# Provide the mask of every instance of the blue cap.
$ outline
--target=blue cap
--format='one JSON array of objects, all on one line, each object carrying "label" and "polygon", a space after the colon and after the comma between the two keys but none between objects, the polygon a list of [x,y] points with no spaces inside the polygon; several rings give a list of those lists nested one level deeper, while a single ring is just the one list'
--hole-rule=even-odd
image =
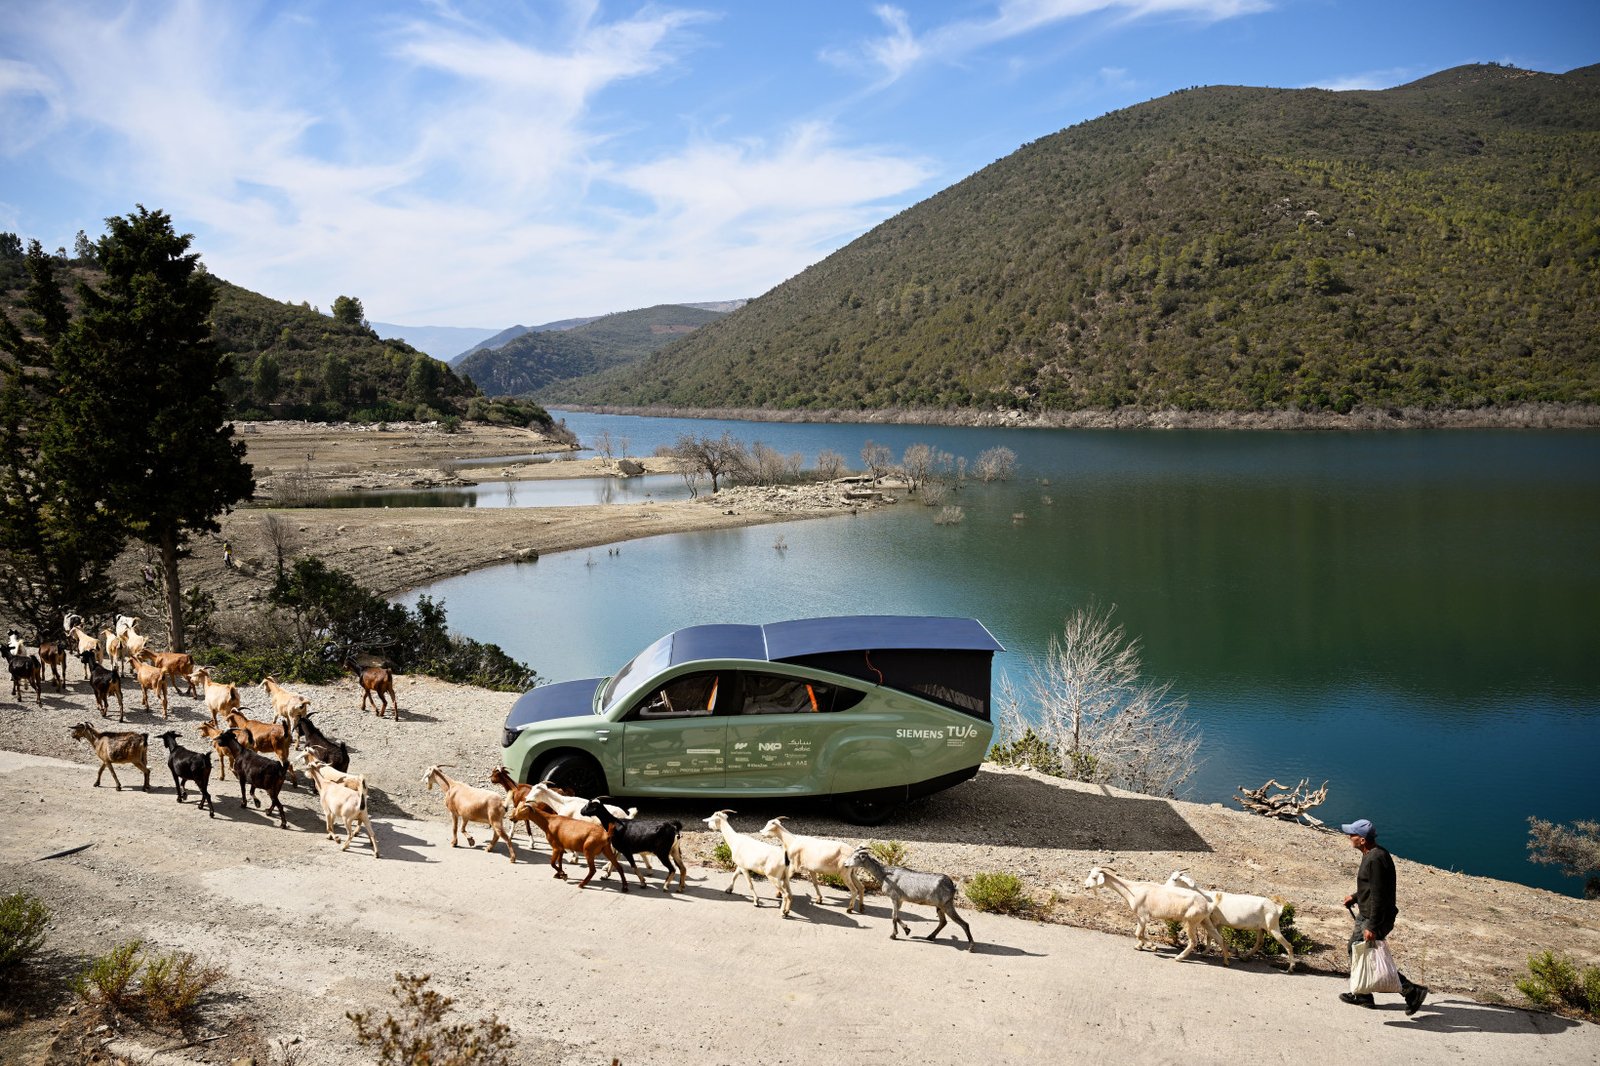
[{"label": "blue cap", "polygon": [[1365,819],[1359,819],[1351,823],[1341,825],[1340,830],[1347,835],[1355,835],[1370,839],[1374,834],[1374,827],[1372,821]]}]

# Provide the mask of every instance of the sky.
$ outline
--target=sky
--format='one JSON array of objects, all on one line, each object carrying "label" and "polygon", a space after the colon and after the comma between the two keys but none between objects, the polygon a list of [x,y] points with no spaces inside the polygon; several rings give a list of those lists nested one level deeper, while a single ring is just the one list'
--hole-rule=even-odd
[{"label": "sky", "polygon": [[1183,87],[1218,84],[1358,90],[1391,87],[1461,63],[1498,62],[1555,74],[1600,61],[1600,2],[1437,0],[1006,0],[653,3],[351,0],[108,2],[0,0],[0,229],[70,249],[79,229],[97,238],[107,218],[143,206],[168,212],[214,274],[277,299],[329,308],[337,295],[355,295],[375,322],[497,328],[648,306],[757,296],[890,217],[1036,138]]}]

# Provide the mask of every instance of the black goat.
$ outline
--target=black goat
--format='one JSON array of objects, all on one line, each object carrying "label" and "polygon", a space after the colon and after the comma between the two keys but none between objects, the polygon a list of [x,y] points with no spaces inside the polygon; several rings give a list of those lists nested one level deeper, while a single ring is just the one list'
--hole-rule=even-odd
[{"label": "black goat", "polygon": [[341,772],[347,772],[349,768],[349,750],[347,744],[341,741],[336,744],[322,732],[311,720],[311,713],[307,712],[296,719],[295,726],[297,737],[305,746],[309,747],[319,761]]},{"label": "black goat", "polygon": [[103,718],[109,718],[109,697],[115,695],[119,709],[119,721],[125,721],[125,712],[121,687],[120,670],[115,665],[110,669],[105,668],[96,658],[94,653],[85,652],[81,657],[88,672],[88,678],[98,707]]},{"label": "black goat", "polygon": [[24,648],[24,653],[8,656],[8,663],[13,685],[13,698],[19,703],[23,702],[23,685],[31,685],[35,692],[36,704],[42,704],[42,667],[40,661],[35,655],[26,653]]},{"label": "black goat", "polygon": [[246,785],[250,790],[250,797],[259,809],[261,805],[256,795],[257,788],[267,791],[271,800],[266,810],[269,815],[275,806],[280,816],[280,828],[286,828],[286,813],[278,797],[285,780],[287,766],[275,757],[263,755],[246,745],[239,729],[229,729],[220,735],[216,742],[225,748],[232,759],[241,790],[241,806],[248,806],[245,796]]},{"label": "black goat", "polygon": [[602,796],[590,801],[581,811],[582,816],[598,819],[603,827],[614,827],[611,842],[613,850],[627,858],[642,887],[646,883],[635,862],[634,855],[642,853],[654,854],[665,867],[663,889],[669,893],[675,858],[680,892],[684,890],[686,874],[678,839],[682,829],[681,821],[642,822],[636,819],[619,819],[605,805],[611,798]]},{"label": "black goat", "polygon": [[177,742],[178,734],[174,729],[158,735],[168,750],[168,765],[173,778],[179,804],[186,801],[186,791],[183,785],[184,780],[192,780],[201,796],[196,809],[210,809],[210,817],[215,817],[214,803],[209,793],[208,784],[212,768],[210,752],[196,752],[185,748]]}]

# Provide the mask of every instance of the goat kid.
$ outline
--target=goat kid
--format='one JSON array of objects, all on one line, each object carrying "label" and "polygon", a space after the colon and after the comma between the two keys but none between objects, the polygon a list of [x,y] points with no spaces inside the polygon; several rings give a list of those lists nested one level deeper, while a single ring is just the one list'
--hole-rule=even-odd
[{"label": "goat kid", "polygon": [[215,818],[214,803],[209,793],[208,784],[211,771],[211,753],[190,751],[178,743],[178,733],[173,729],[158,735],[168,751],[168,766],[173,778],[178,803],[185,803],[187,794],[183,784],[185,780],[193,781],[200,795],[197,809],[210,809],[210,817]]},{"label": "goat kid", "polygon": [[974,942],[970,927],[955,909],[956,884],[949,875],[920,872],[897,866],[885,866],[866,846],[855,849],[848,862],[850,867],[876,880],[891,902],[891,939],[897,939],[901,929],[911,938],[911,928],[899,918],[902,904],[908,902],[934,906],[939,916],[939,923],[925,939],[934,940],[950,920],[964,931],[968,939],[967,952],[973,950]]}]

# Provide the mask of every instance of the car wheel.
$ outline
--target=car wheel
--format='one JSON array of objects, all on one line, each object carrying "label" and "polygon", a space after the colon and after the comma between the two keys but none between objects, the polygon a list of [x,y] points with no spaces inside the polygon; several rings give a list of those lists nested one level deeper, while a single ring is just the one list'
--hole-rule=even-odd
[{"label": "car wheel", "polygon": [[874,800],[857,797],[842,797],[834,800],[833,807],[840,817],[851,824],[865,826],[876,826],[888,821],[899,808],[900,804],[894,801]]},{"label": "car wheel", "polygon": [[587,756],[576,754],[557,755],[544,765],[535,781],[544,780],[579,797],[590,799],[607,793],[605,776],[598,765]]}]

